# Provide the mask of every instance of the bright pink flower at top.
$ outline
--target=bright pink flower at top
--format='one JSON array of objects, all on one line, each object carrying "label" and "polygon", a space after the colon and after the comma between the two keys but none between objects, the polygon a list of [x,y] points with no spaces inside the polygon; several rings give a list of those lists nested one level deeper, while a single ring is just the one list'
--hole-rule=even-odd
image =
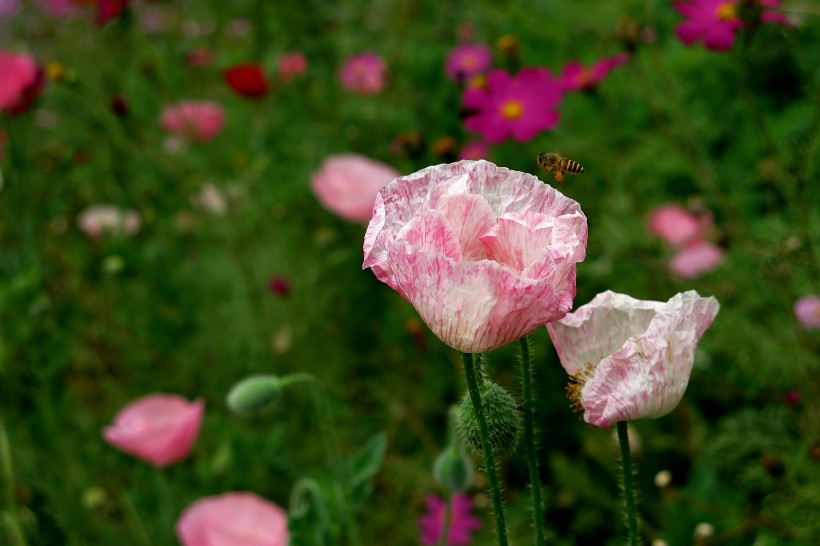
[{"label": "bright pink flower at top", "polygon": [[[714,51],[727,51],[734,45],[736,31],[745,25],[739,14],[739,9],[740,0],[692,0],[688,2],[672,3],[676,10],[688,20],[677,27],[676,32],[679,39],[686,45],[691,45],[697,41],[702,40],[705,47]],[[780,0],[760,0],[760,22],[765,23],[789,24],[786,18],[776,10],[780,5]]]},{"label": "bright pink flower at top", "polygon": [[277,68],[279,76],[283,81],[288,81],[305,73],[308,66],[307,58],[300,52],[293,52],[280,55],[277,61]]},{"label": "bright pink flower at top", "polygon": [[97,25],[102,26],[113,19],[119,16],[128,6],[131,0],[96,0],[97,8],[97,12],[94,20]]},{"label": "bright pink flower at top", "polygon": [[225,114],[223,108],[217,103],[209,101],[185,101],[175,104],[166,106],[162,114],[160,122],[162,128],[170,133],[182,136],[187,139],[202,142],[207,142],[214,139],[223,129],[225,122]]},{"label": "bright pink flower at top", "polygon": [[466,130],[480,134],[491,144],[500,143],[511,137],[520,142],[529,142],[540,132],[553,129],[559,121],[559,114],[556,108],[563,98],[560,83],[544,68],[525,68],[514,77],[502,70],[493,70],[487,77],[486,88],[467,88],[462,97],[465,109],[475,112],[464,120]]},{"label": "bright pink flower at top", "polygon": [[312,178],[312,188],[319,201],[328,210],[349,221],[364,223],[369,222],[377,194],[381,188],[401,174],[393,167],[357,154],[338,154],[327,158]]},{"label": "bright pink flower at top", "polygon": [[447,57],[445,65],[445,71],[449,78],[458,83],[464,83],[477,75],[485,73],[490,67],[492,62],[492,55],[491,51],[487,46],[480,44],[461,44],[454,49]]},{"label": "bright pink flower at top", "polygon": [[611,72],[629,61],[630,57],[628,54],[619,54],[614,57],[603,59],[597,62],[590,68],[585,68],[582,64],[573,61],[566,64],[562,70],[561,81],[561,87],[565,92],[572,91],[578,91],[591,89]]},{"label": "bright pink flower at top", "polygon": [[387,66],[376,54],[369,52],[356,56],[350,57],[340,71],[339,76],[340,81],[345,88],[362,95],[372,95],[381,92],[387,84]]},{"label": "bright pink flower at top", "polygon": [[42,85],[43,81],[42,73],[38,69],[34,57],[27,54],[15,54],[0,50],[0,102],[0,112],[15,114],[20,113],[28,108]]},{"label": "bright pink flower at top", "polygon": [[262,66],[251,64],[239,64],[225,71],[223,76],[226,82],[233,91],[239,95],[249,98],[261,98],[269,92],[270,86]]},{"label": "bright pink flower at top", "polygon": [[[449,514],[448,537],[447,544],[451,546],[467,546],[470,542],[472,533],[481,528],[481,520],[472,514],[472,499],[464,493],[456,493],[451,497]],[[425,505],[428,511],[419,521],[422,535],[421,542],[424,546],[431,546],[440,544],[447,514],[447,507],[445,501],[436,495],[429,495],[425,500]]]},{"label": "bright pink flower at top", "polygon": [[563,195],[531,174],[509,170],[485,161],[462,161],[457,163],[433,166],[395,180],[379,192],[365,238],[363,268],[371,268],[376,277],[397,291],[414,306],[424,321],[443,342],[462,352],[475,353],[489,351],[521,338],[545,323],[561,318],[571,309],[575,292],[576,263],[584,260],[587,240],[587,222],[579,204]]},{"label": "bright pink flower at top", "polygon": [[4,19],[9,20],[15,17],[19,13],[20,9],[20,0],[0,0],[0,19]]},{"label": "bright pink flower at top", "polygon": [[104,430],[103,435],[108,443],[121,450],[161,468],[181,460],[188,456],[198,436],[204,413],[204,401],[189,402],[181,396],[165,394],[152,394],[139,399],[129,404],[116,415],[113,424]]},{"label": "bright pink flower at top", "polygon": [[472,160],[487,159],[490,151],[488,144],[481,141],[475,141],[463,146],[459,154],[459,159],[464,160]]},{"label": "bright pink flower at top", "polygon": [[135,210],[124,210],[114,205],[108,204],[99,204],[90,206],[83,210],[78,217],[78,224],[81,230],[88,236],[95,239],[100,238],[104,235],[132,235],[139,230],[141,223],[140,216]]},{"label": "bright pink flower at top", "polygon": [[820,328],[820,297],[813,295],[808,295],[797,300],[794,306],[794,314],[803,327],[809,329],[816,329]]},{"label": "bright pink flower at top", "polygon": [[206,497],[195,502],[186,509],[177,521],[176,528],[177,535],[183,546],[287,546],[289,539],[286,512],[277,505],[249,492],[230,492],[218,496]]},{"label": "bright pink flower at top", "polygon": [[573,403],[584,412],[584,421],[595,426],[607,428],[620,421],[662,417],[672,411],[682,398],[692,370],[696,345],[719,311],[719,304],[714,297],[703,298],[693,291],[678,294],[666,302],[636,300],[629,296],[606,291],[561,320],[546,325],[564,370],[573,378],[570,386]]},{"label": "bright pink flower at top", "polygon": [[654,209],[649,216],[649,229],[650,233],[662,239],[672,246],[681,247],[696,240],[702,239],[711,225],[711,216],[698,216],[677,205],[669,204]]},{"label": "bright pink flower at top", "polygon": [[724,251],[719,247],[707,241],[698,240],[679,250],[675,256],[670,260],[669,265],[670,270],[677,276],[683,278],[696,278],[703,274],[713,270],[719,266],[723,261],[725,257]]}]

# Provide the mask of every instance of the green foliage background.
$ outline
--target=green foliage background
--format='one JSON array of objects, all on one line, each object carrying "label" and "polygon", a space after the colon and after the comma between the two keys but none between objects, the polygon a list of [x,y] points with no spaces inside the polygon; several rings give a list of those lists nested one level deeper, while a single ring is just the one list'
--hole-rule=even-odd
[{"label": "green foliage background", "polygon": [[[474,25],[476,42],[491,44],[507,34],[520,40],[519,66],[546,66],[556,73],[568,60],[592,61],[623,51],[613,35],[621,18],[631,18],[656,36],[592,92],[566,95],[558,128],[526,144],[509,143],[492,148],[491,161],[533,173],[536,152],[558,150],[586,166],[586,175],[570,178],[561,191],[580,202],[589,220],[588,258],[578,268],[578,306],[605,289],[661,301],[689,288],[718,298],[722,310],[701,344],[687,394],[672,416],[635,423],[644,537],[691,545],[696,524],[709,521],[716,534],[700,544],[803,545],[820,540],[820,333],[797,325],[791,309],[797,297],[820,292],[820,211],[817,184],[820,173],[820,17],[810,2],[786,4],[802,23],[793,30],[766,24],[724,55],[681,45],[673,34],[681,18],[666,1],[493,3],[489,2],[287,0],[282,2],[135,2],[130,16],[96,29],[87,18],[52,20],[30,3],[2,35],[4,50],[30,50],[42,63],[59,62],[70,74],[65,81],[48,83],[33,112],[0,121],[7,136],[0,200],[0,401],[13,466],[2,469],[7,513],[16,513],[29,544],[175,545],[174,521],[194,499],[233,490],[251,490],[285,507],[298,479],[328,472],[310,392],[289,388],[273,414],[248,421],[230,414],[223,403],[230,385],[250,374],[309,372],[319,377],[332,406],[343,453],[353,454],[380,430],[388,436],[387,452],[368,499],[356,513],[365,544],[416,544],[424,496],[436,491],[431,465],[446,439],[447,411],[464,390],[460,356],[425,331],[411,306],[361,267],[364,227],[344,222],[321,208],[310,190],[310,176],[329,154],[353,151],[390,163],[405,174],[440,161],[429,145],[445,135],[467,143],[458,114],[460,89],[443,75],[443,63],[463,23]],[[622,540],[615,443],[608,431],[588,429],[570,410],[563,391],[566,378],[543,327],[534,333],[542,472],[551,544],[619,544]],[[125,403],[156,390],[206,400],[206,419],[191,460],[159,471],[104,444],[100,432]],[[667,202],[699,206],[715,214],[714,238],[728,254],[720,268],[696,280],[675,280],[665,268],[670,252],[646,233],[646,213]],[[220,101],[229,113],[225,131],[213,142],[173,155],[163,152],[158,116],[166,103],[199,97]],[[278,54],[299,50],[309,59],[308,73],[257,102],[235,97],[221,79],[221,70],[238,62],[259,61],[273,71]],[[139,210],[144,224],[137,236],[90,241],[75,225],[79,211],[101,201]],[[337,84],[336,73],[346,57],[371,49],[390,66],[390,86],[375,98],[351,95]],[[530,543],[526,468],[521,453],[501,460],[512,537],[517,545]],[[229,196],[230,213],[217,217],[192,207],[188,197],[210,181]],[[490,354],[490,376],[517,395],[516,346]],[[390,144],[397,134],[422,132],[427,144],[419,157],[391,156]],[[472,489],[485,525],[473,540],[478,545],[495,543],[481,475]],[[185,65],[185,55],[198,47],[214,51],[214,64],[196,70]],[[166,16],[165,31],[148,35],[137,22],[150,9]],[[287,298],[268,293],[266,282],[277,274],[293,285]],[[211,33],[187,38],[182,30],[189,21],[214,26]],[[131,115],[118,118],[108,106],[115,95],[127,99]],[[231,21],[248,19],[250,35],[232,36]],[[652,479],[661,470],[671,470],[671,486],[658,489]],[[111,257],[122,258],[124,269],[111,272]],[[795,388],[802,396],[796,405],[784,401]]]}]

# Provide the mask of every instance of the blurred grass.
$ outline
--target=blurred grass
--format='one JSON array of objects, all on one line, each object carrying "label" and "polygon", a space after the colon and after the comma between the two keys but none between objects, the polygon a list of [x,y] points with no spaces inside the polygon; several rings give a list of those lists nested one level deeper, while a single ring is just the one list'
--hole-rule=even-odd
[{"label": "blurred grass", "polygon": [[[0,121],[10,138],[3,165],[0,235],[0,398],[13,454],[13,494],[29,544],[175,544],[173,521],[188,504],[201,496],[248,488],[284,506],[296,479],[326,471],[309,393],[289,390],[274,415],[246,422],[229,414],[222,403],[230,385],[251,373],[308,371],[320,376],[334,405],[343,451],[350,454],[377,430],[388,431],[389,451],[370,504],[358,517],[366,543],[415,544],[424,495],[435,490],[429,467],[444,441],[447,409],[464,390],[459,357],[425,330],[418,341],[414,309],[360,266],[363,227],[344,223],[319,207],[309,188],[310,175],[328,154],[353,151],[391,163],[404,173],[441,161],[428,149],[418,158],[390,156],[389,145],[396,134],[421,130],[428,144],[446,134],[468,142],[458,119],[459,90],[443,76],[443,63],[461,24],[473,24],[476,41],[491,44],[507,33],[521,40],[521,65],[559,66],[574,59],[587,63],[620,51],[611,34],[621,16],[653,27],[657,39],[590,93],[567,95],[559,128],[524,145],[509,143],[493,148],[491,161],[533,173],[536,152],[556,149],[584,164],[587,173],[561,188],[583,206],[591,227],[587,261],[579,265],[577,306],[606,289],[660,301],[691,287],[717,297],[723,308],[702,343],[687,396],[672,416],[634,424],[643,445],[638,455],[646,538],[691,545],[694,525],[708,520],[717,530],[709,544],[800,545],[820,537],[818,335],[797,326],[791,310],[796,297],[819,292],[818,103],[820,81],[817,18],[806,18],[797,30],[763,26],[748,47],[721,54],[681,46],[672,34],[679,18],[667,2],[545,2],[504,6],[492,2],[348,1],[134,3],[135,16],[97,29],[85,19],[53,20],[31,7],[11,23],[5,49],[29,49],[42,62],[57,61],[74,74],[69,82],[50,82],[32,113]],[[587,429],[571,413],[562,390],[566,378],[542,328],[534,336],[547,516],[554,544],[618,544],[621,536],[614,443],[607,432]],[[126,402],[154,390],[206,399],[206,421],[191,460],[159,472],[103,444],[100,431]],[[645,214],[657,205],[695,200],[714,213],[718,239],[728,256],[719,269],[697,280],[677,281],[666,272],[667,251],[645,233]],[[227,128],[217,140],[173,156],[163,151],[158,116],[165,103],[188,98],[216,99],[228,109]],[[308,73],[256,103],[234,96],[221,80],[221,70],[235,62],[258,61],[272,69],[278,53],[299,49],[310,59]],[[97,201],[139,209],[145,225],[134,238],[90,241],[75,227],[78,212]],[[350,95],[339,88],[335,73],[347,56],[369,50],[379,53],[390,67],[390,86],[373,99]],[[529,543],[526,469],[516,458],[501,461],[515,543]],[[193,208],[188,196],[209,181],[230,195],[230,213],[222,218]],[[517,393],[513,348],[491,354],[491,375]],[[150,9],[164,14],[167,29],[147,36],[136,18]],[[203,46],[216,53],[211,67],[187,68],[184,55]],[[289,279],[293,291],[283,299],[267,292],[267,280],[275,274]],[[494,544],[487,503],[477,509],[486,521],[474,544]],[[131,115],[119,119],[107,106],[116,95],[127,99]],[[213,32],[191,38],[182,32],[190,21],[213,25]],[[656,472],[671,469],[674,485],[661,491],[651,482]],[[248,18],[250,35],[230,36],[231,20]],[[108,274],[102,264],[113,255],[124,259],[123,271]],[[799,388],[801,403],[787,407],[784,395]],[[775,473],[763,463],[771,455],[783,469]]]}]

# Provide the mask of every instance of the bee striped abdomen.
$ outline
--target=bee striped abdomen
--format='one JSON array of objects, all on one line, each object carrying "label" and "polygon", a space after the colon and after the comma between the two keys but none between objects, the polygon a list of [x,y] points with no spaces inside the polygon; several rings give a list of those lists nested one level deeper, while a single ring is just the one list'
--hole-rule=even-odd
[{"label": "bee striped abdomen", "polygon": [[584,172],[584,167],[578,163],[574,161],[564,158],[563,160],[562,169],[566,172],[573,174],[580,174]]}]

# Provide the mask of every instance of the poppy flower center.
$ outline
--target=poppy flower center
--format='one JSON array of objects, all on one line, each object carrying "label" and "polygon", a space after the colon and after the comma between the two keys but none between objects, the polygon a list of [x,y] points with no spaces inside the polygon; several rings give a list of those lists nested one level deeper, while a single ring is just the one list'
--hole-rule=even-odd
[{"label": "poppy flower center", "polygon": [[583,403],[581,393],[586,382],[594,375],[595,366],[589,362],[585,367],[573,376],[569,377],[569,382],[565,389],[570,402],[570,406],[574,412],[584,413],[585,409]]},{"label": "poppy flower center", "polygon": [[514,100],[506,101],[502,106],[501,112],[503,117],[508,120],[516,120],[522,116],[523,112],[523,107],[519,102]]},{"label": "poppy flower center", "polygon": [[724,22],[728,22],[737,20],[738,18],[735,4],[731,2],[724,2],[719,4],[716,12],[717,19]]}]

